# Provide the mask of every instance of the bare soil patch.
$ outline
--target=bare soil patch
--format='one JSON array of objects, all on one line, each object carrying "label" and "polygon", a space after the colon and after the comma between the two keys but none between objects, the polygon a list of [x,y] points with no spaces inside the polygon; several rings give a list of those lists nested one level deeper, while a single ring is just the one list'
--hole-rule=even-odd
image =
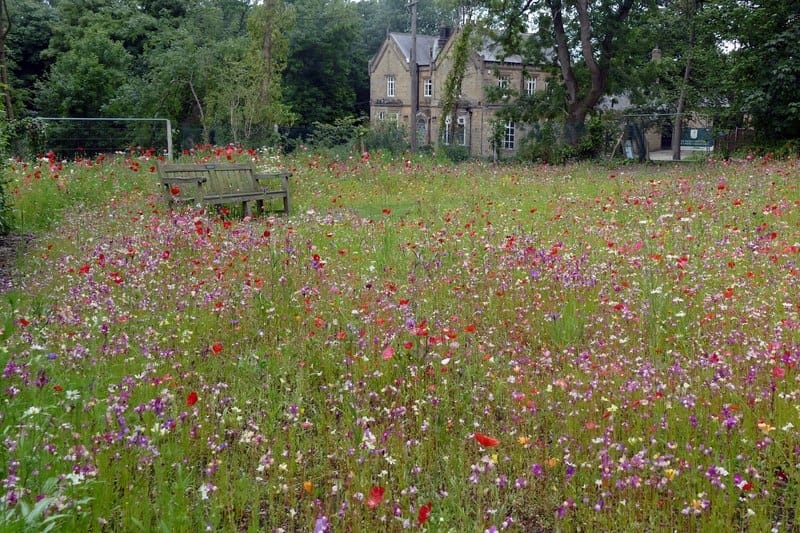
[{"label": "bare soil patch", "polygon": [[0,236],[0,294],[4,293],[11,289],[13,284],[13,280],[17,272],[18,262],[19,255],[23,254],[33,239],[33,236],[29,234],[12,234],[8,235]]}]

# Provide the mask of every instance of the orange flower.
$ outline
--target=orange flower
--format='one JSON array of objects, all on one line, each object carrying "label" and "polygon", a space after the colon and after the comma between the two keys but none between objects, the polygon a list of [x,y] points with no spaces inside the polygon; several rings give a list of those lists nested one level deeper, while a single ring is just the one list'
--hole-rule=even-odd
[{"label": "orange flower", "polygon": [[303,490],[307,493],[311,493],[313,488],[313,483],[310,481],[304,481],[303,484]]}]

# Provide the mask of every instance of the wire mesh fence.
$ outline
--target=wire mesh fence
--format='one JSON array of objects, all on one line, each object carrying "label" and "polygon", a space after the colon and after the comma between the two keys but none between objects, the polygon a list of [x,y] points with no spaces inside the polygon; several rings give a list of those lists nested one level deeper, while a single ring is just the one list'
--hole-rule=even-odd
[{"label": "wire mesh fence", "polygon": [[90,156],[102,153],[155,153],[165,155],[168,159],[172,159],[172,127],[169,119],[128,117],[108,118],[35,117],[15,121],[11,128],[12,149],[18,157],[36,156],[51,152],[60,157]]}]

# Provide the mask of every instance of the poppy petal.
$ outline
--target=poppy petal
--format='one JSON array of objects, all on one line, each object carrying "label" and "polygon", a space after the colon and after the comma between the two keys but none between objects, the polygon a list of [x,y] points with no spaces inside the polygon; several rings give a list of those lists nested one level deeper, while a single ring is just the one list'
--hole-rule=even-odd
[{"label": "poppy petal", "polygon": [[499,445],[499,440],[497,439],[481,433],[475,432],[474,436],[476,441],[481,445],[485,447],[493,447]]}]

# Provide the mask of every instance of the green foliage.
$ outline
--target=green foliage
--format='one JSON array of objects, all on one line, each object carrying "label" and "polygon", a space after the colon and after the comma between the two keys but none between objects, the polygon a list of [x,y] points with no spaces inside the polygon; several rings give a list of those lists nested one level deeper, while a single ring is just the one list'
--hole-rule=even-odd
[{"label": "green foliage", "polygon": [[356,101],[355,80],[366,78],[366,57],[375,51],[366,51],[359,42],[362,31],[361,21],[355,3],[349,3],[342,0],[298,0],[292,4],[297,22],[289,34],[289,47],[287,67],[284,76],[286,102],[298,116],[298,122],[303,125],[310,125],[314,123],[333,123],[338,119],[356,112]]},{"label": "green foliage", "polygon": [[552,121],[533,124],[530,132],[526,139],[524,139],[517,153],[519,159],[525,161],[537,162],[553,164],[564,162],[564,150],[560,128],[556,122]]},{"label": "green foliage", "polygon": [[464,162],[470,159],[469,149],[464,146],[454,145],[439,145],[439,152],[444,154],[448,161],[455,163],[459,163]]},{"label": "green foliage", "polygon": [[8,122],[8,135],[11,142],[11,148],[14,155],[24,159],[32,159],[45,152],[46,125],[44,121],[29,117],[18,119]]},{"label": "green foliage", "polygon": [[755,9],[749,2],[732,4],[719,15],[719,19],[734,21],[727,36],[739,45],[731,52],[732,66],[725,77],[726,85],[734,96],[727,111],[749,118],[762,139],[773,142],[780,139],[795,138],[800,134],[800,94],[797,89],[800,84],[800,3],[777,0],[765,0]]},{"label": "green foliage", "polygon": [[368,130],[364,125],[365,119],[362,117],[355,117],[349,116],[334,120],[334,124],[329,124],[315,123],[313,132],[308,140],[308,144],[313,147],[324,148],[331,148],[344,145],[352,145],[362,140]]},{"label": "green foliage", "polygon": [[444,132],[446,128],[446,119],[450,116],[455,124],[455,113],[457,106],[457,100],[461,92],[461,87],[466,70],[467,63],[478,42],[473,37],[476,27],[473,23],[467,23],[460,31],[453,46],[452,57],[452,65],[445,81],[441,102],[441,111],[439,127],[439,131]]},{"label": "green foliage", "polygon": [[379,150],[394,154],[398,154],[403,152],[410,148],[407,129],[401,125],[389,121],[376,124],[372,124],[364,137],[365,147],[370,151]]}]

